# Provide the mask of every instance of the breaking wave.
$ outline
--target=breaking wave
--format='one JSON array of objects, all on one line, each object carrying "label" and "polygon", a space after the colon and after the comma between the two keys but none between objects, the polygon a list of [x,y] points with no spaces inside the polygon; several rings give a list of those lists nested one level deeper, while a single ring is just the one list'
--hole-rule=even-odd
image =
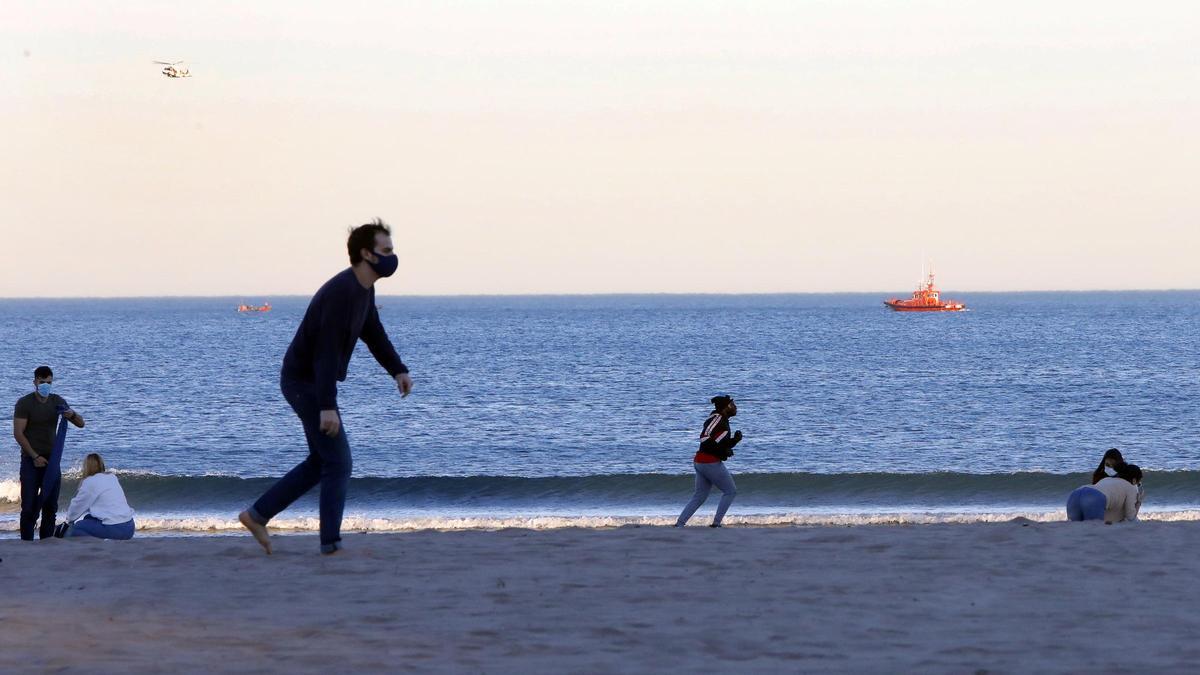
[{"label": "breaking wave", "polygon": [[[423,531],[499,530],[513,528],[540,530],[571,528],[599,529],[634,526],[668,526],[674,522],[674,516],[603,516],[391,517],[376,517],[350,514],[343,522],[343,533],[393,533]],[[964,512],[931,513],[909,512],[881,513],[785,513],[728,516],[725,523],[730,526],[775,527],[798,527],[994,523],[1027,520],[1033,522],[1056,522],[1065,520],[1061,510],[1048,511]],[[162,535],[213,535],[241,533],[245,530],[233,517],[203,516],[153,516],[137,518],[139,533]],[[271,522],[272,531],[278,534],[316,533],[319,521],[314,517],[280,517]],[[1142,513],[1141,520],[1170,522],[1200,521],[1200,509],[1147,512]],[[701,527],[706,520],[698,519],[694,524]],[[0,522],[15,520],[11,515]]]},{"label": "breaking wave", "polygon": [[[831,474],[801,473],[735,474],[739,504],[766,507],[862,506],[899,507],[909,505],[942,508],[958,505],[974,509],[1035,504],[1059,506],[1072,489],[1088,482],[1087,475],[1042,473],[974,474],[941,472],[935,473],[853,473]],[[558,509],[571,506],[650,506],[685,501],[692,488],[691,475],[625,474],[572,477],[440,476],[400,477],[358,477],[351,480],[348,507],[453,508],[479,508],[523,506]],[[120,478],[130,503],[140,510],[191,511],[248,504],[275,482],[275,478],[245,478],[230,476],[176,476],[125,472]],[[1146,471],[1148,503],[1200,505],[1200,471]],[[16,479],[0,479],[0,504],[19,504],[19,485]],[[66,477],[62,499],[67,499],[75,490],[76,478]]]}]

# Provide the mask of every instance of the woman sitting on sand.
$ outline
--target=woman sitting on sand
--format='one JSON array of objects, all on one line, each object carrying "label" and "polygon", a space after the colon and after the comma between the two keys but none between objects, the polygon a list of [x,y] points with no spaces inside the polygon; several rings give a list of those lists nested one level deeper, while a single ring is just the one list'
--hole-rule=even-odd
[{"label": "woman sitting on sand", "polygon": [[68,537],[90,536],[105,539],[129,540],[133,537],[135,528],[134,513],[127,502],[123,491],[115,475],[107,472],[103,459],[97,453],[90,453],[84,460],[82,474],[83,478],[76,493],[69,506],[66,517],[70,526],[66,533]]},{"label": "woman sitting on sand", "polygon": [[1142,492],[1140,488],[1143,475],[1139,467],[1132,464],[1120,464],[1118,476],[1106,476],[1096,483],[1078,488],[1070,494],[1067,503],[1067,516],[1070,521],[1103,520],[1107,523],[1126,521],[1136,521],[1142,501]]},{"label": "woman sitting on sand", "polygon": [[1126,463],[1120,451],[1116,448],[1111,448],[1105,452],[1099,465],[1092,475],[1092,484],[1094,485],[1107,476],[1114,476],[1118,475],[1118,469]]}]

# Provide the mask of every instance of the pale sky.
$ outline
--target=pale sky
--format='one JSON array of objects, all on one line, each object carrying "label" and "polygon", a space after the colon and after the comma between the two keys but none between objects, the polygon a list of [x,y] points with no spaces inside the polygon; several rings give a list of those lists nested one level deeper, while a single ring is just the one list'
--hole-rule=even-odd
[{"label": "pale sky", "polygon": [[[0,296],[306,295],[345,265],[345,229],[379,215],[395,227],[402,270],[379,288],[385,294],[906,291],[915,284],[923,255],[936,265],[941,287],[952,290],[1200,288],[1200,2],[659,1],[431,2],[1,2],[0,50]],[[192,79],[168,80],[151,61],[186,59]]]}]

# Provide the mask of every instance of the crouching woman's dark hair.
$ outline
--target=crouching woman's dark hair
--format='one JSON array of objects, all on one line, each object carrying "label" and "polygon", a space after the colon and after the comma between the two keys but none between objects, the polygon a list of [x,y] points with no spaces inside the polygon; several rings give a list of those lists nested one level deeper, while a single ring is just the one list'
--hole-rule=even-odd
[{"label": "crouching woman's dark hair", "polygon": [[1122,454],[1117,448],[1111,448],[1104,453],[1100,463],[1092,475],[1092,485],[1096,484],[1101,480],[1106,477],[1105,467],[1111,461],[1111,466],[1119,472],[1120,467],[1125,464]]},{"label": "crouching woman's dark hair", "polygon": [[390,236],[392,231],[382,220],[377,218],[371,222],[350,229],[347,246],[350,262],[353,265],[362,261],[361,253],[363,249],[374,252],[376,235],[381,233]]}]

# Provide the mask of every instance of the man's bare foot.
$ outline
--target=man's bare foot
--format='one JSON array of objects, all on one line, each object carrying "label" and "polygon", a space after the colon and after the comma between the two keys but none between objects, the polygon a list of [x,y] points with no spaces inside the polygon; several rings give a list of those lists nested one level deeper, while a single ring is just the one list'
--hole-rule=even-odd
[{"label": "man's bare foot", "polygon": [[266,526],[258,523],[251,517],[248,511],[244,511],[239,514],[238,519],[243,526],[247,528],[269,556],[272,552],[270,540],[270,536]]}]

